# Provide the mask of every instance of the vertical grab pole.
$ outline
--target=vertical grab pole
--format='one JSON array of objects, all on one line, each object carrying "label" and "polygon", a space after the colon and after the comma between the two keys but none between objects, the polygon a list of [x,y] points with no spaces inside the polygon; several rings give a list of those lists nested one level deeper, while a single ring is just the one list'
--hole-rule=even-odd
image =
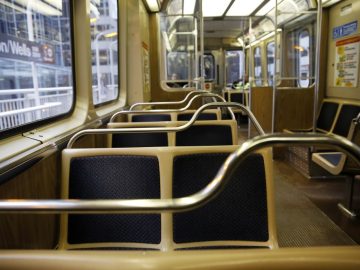
[{"label": "vertical grab pole", "polygon": [[274,28],[275,33],[274,38],[274,47],[275,45],[274,52],[274,66],[273,85],[273,91],[272,110],[272,133],[276,132],[275,131],[275,127],[276,103],[276,99],[277,93],[276,89],[277,79],[276,73],[277,67],[277,58],[278,46],[277,29],[278,25],[277,27],[278,6],[278,0],[275,0],[275,19],[274,24],[275,30]]},{"label": "vertical grab pole", "polygon": [[200,24],[200,69],[201,73],[200,78],[200,84],[201,90],[204,90],[205,88],[205,79],[204,60],[204,23],[202,5],[202,0],[199,0],[199,14],[200,20],[199,18]]},{"label": "vertical grab pole", "polygon": [[[249,91],[249,109],[252,110],[252,105],[251,107],[252,101],[252,93],[253,75],[253,69],[254,65],[253,62],[254,60],[252,54],[252,42],[251,38],[252,34],[252,19],[253,18],[249,17],[249,65],[248,69]],[[249,117],[248,120],[248,138],[251,138],[251,121]],[[246,55],[245,58],[246,60]]]},{"label": "vertical grab pole", "polygon": [[316,44],[316,48],[315,69],[315,88],[313,110],[313,131],[317,130],[316,129],[317,113],[318,108],[319,92],[319,88],[320,84],[319,80],[320,72],[320,51],[321,43],[320,45],[321,40],[322,18],[322,1],[318,0],[317,7],[317,23]]}]

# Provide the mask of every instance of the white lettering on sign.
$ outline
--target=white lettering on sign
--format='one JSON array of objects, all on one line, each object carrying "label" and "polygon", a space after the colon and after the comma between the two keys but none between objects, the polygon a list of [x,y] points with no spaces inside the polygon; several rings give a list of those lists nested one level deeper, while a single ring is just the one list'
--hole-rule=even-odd
[{"label": "white lettering on sign", "polygon": [[24,43],[23,42],[21,46],[19,42],[8,40],[8,45],[11,49],[12,54],[14,54],[20,56],[31,57],[31,51],[29,47]]}]

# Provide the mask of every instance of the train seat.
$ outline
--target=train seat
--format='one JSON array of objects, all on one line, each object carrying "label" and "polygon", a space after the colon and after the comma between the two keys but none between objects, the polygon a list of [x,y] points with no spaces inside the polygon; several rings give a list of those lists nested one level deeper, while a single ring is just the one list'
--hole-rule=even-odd
[{"label": "train seat", "polygon": [[[198,121],[201,120],[221,120],[221,111],[218,109],[214,109],[212,110],[207,110],[200,114],[196,120]],[[177,113],[177,121],[187,121],[191,119],[195,112],[195,110],[188,110],[186,111]]]},{"label": "train seat", "polygon": [[[160,198],[160,175],[158,158],[150,153],[142,155],[115,152],[110,149],[65,149],[63,153],[63,160],[62,197],[72,199],[129,199]],[[83,249],[104,248],[157,249],[161,239],[161,222],[160,215],[102,215],[67,215],[63,214],[61,218],[61,227],[59,247],[63,249]]]},{"label": "train seat", "polygon": [[[228,185],[219,196],[204,206],[189,212],[173,214],[173,236],[177,249],[237,248],[242,247],[273,247],[277,244],[269,234],[274,234],[273,227],[269,225],[268,219],[273,219],[273,213],[269,212],[268,203],[273,200],[272,194],[267,193],[267,181],[265,161],[264,156],[260,154],[251,154],[244,162],[240,164]],[[218,170],[228,156],[228,153],[210,153],[179,155],[174,158],[173,165],[173,194],[175,198],[189,195],[199,191],[215,176]]]},{"label": "train seat", "polygon": [[143,114],[129,115],[129,122],[154,122],[171,121],[172,119],[171,114],[167,113],[159,114],[145,114],[147,113]]},{"label": "train seat", "polygon": [[[185,130],[177,132],[175,135],[175,146],[189,146],[212,145],[236,145],[238,141],[237,130],[237,125],[235,120],[221,120],[217,121],[204,121],[196,122],[189,128]],[[183,122],[184,125],[187,122]],[[181,124],[181,122],[178,123]]]},{"label": "train seat", "polygon": [[[108,134],[108,147],[143,147],[166,146],[217,145],[236,145],[238,140],[237,135],[236,120],[219,120],[215,121],[209,120],[205,121],[196,121],[187,129],[182,131],[172,132],[171,131],[158,133],[145,132],[143,133],[128,133]],[[165,122],[127,123],[110,123],[106,126],[109,128],[140,128],[163,127],[178,127],[186,124],[188,122],[177,121],[179,122]]]},{"label": "train seat", "polygon": [[[273,184],[270,151],[265,149],[250,156],[240,164],[229,184],[221,194],[207,205],[186,213],[175,214],[169,213],[141,215],[137,214],[107,215],[88,215],[62,214],[61,219],[61,227],[59,245],[59,249],[132,249],[169,251],[182,249],[203,248],[207,249],[218,248],[277,247],[274,211],[274,203]],[[198,147],[178,147],[91,149],[65,149],[62,155],[62,198],[78,199],[169,198],[190,195],[205,187],[215,176],[217,172],[230,153],[236,150],[238,146],[200,146]]]},{"label": "train seat", "polygon": [[[317,122],[317,127],[316,132],[340,135],[346,138],[349,133],[351,122],[360,112],[360,103],[334,99],[329,99],[323,101]],[[288,155],[288,159],[293,166],[306,176],[310,178],[313,178],[325,176],[330,176],[329,171],[324,169],[316,163],[312,163],[312,154],[319,152],[331,152],[328,147],[318,147],[314,148],[304,147],[289,147]],[[336,160],[338,155],[327,154],[325,158],[329,159],[328,164],[331,159],[334,163]],[[312,132],[311,128],[306,130],[283,130],[286,132]],[[343,160],[339,158],[339,161],[343,164]],[[340,169],[340,167],[334,166]]]},{"label": "train seat", "polygon": [[[360,168],[356,162],[350,158],[347,157],[347,155],[341,152],[320,152],[312,154],[312,161],[328,172],[332,175],[346,175],[347,186],[344,200],[344,204],[342,208],[352,215],[356,215],[356,211],[358,214],[360,209],[354,209],[353,204],[354,185],[354,181],[356,181],[356,176],[360,175]],[[350,125],[350,129],[348,133],[347,138],[348,139],[360,147],[360,112],[357,118],[353,119]],[[341,127],[343,128],[347,123],[342,123]],[[354,108],[348,108],[347,111],[352,109]]]},{"label": "train seat", "polygon": [[[145,132],[143,133],[128,133],[108,134],[107,139],[108,147],[122,148],[131,147],[152,147],[169,146],[173,140],[172,137],[174,136],[170,133],[166,132],[156,133]],[[109,128],[142,128],[163,127],[168,127],[174,125],[170,122],[138,122],[134,123],[108,123],[107,126]]]}]

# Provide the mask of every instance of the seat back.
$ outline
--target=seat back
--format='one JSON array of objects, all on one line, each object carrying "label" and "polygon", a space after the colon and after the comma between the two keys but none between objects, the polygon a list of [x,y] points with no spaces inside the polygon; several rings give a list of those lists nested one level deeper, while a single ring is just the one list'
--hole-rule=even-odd
[{"label": "seat back", "polygon": [[[196,120],[198,121],[201,120],[220,120],[221,118],[221,111],[217,109],[213,110],[207,110],[201,113]],[[186,111],[177,113],[177,121],[189,121],[193,116],[195,112],[195,110],[188,110]]]},{"label": "seat back", "polygon": [[[175,136],[166,132],[156,133],[145,132],[147,133],[116,133],[108,135],[108,147],[116,148],[137,147],[152,147],[167,146],[172,144],[173,139],[169,138]],[[107,127],[116,129],[117,128],[140,128],[163,127],[167,127],[173,125],[169,122],[142,122],[138,123],[108,123]]]},{"label": "seat back", "polygon": [[[268,207],[268,199],[273,201],[273,194],[268,195],[264,155],[260,154],[253,154],[240,164],[229,183],[218,197],[202,207],[188,212],[173,214],[173,236],[178,249],[204,248],[217,247],[236,248],[240,244],[244,246],[269,246],[274,232],[269,224],[269,219],[273,219],[273,214]],[[229,155],[225,152],[217,152],[215,153],[201,153],[175,156],[173,163],[173,194],[175,198],[189,195],[199,191],[209,183],[215,176],[218,170]]]},{"label": "seat back", "polygon": [[356,105],[357,104],[348,104],[344,103],[346,104],[342,104],[334,127],[332,131],[333,134],[339,135],[345,137],[347,137],[349,132],[351,123],[353,119],[357,117],[357,116],[360,112],[360,104]]},{"label": "seat back", "polygon": [[335,120],[335,117],[337,113],[339,106],[339,104],[335,102],[329,101],[323,101],[317,120],[317,131],[324,132],[330,132],[331,129]]},{"label": "seat back", "polygon": [[201,121],[197,122],[189,128],[183,131],[180,131],[175,134],[175,146],[197,146],[204,145],[202,146],[217,145],[234,145],[238,144],[237,131],[237,124],[235,120],[222,120],[218,121]]},{"label": "seat back", "polygon": [[[63,160],[62,197],[72,199],[127,199],[160,198],[160,177],[159,162],[156,155],[119,152],[115,149],[65,149],[63,153]],[[157,249],[161,240],[161,228],[160,215],[113,215],[95,214],[78,215],[72,214],[70,215],[62,215],[61,222],[61,228],[60,247],[65,249],[82,248],[88,249],[95,248],[130,248]]]},{"label": "seat back", "polygon": [[155,122],[170,121],[172,120],[171,116],[172,115],[168,113],[158,114],[149,114],[143,113],[145,114],[133,114],[129,115],[129,122]]},{"label": "seat back", "polygon": [[[265,150],[251,155],[241,163],[223,192],[208,204],[189,212],[173,214],[165,212],[160,215],[155,214],[89,215],[62,214],[59,248],[64,249],[159,249],[165,251],[181,249],[202,248],[208,249],[214,248],[268,247],[273,248],[277,246],[274,211],[274,200],[270,151]],[[167,198],[187,196],[204,188],[213,178],[229,154],[236,150],[236,146],[204,146],[199,147],[167,147],[120,149],[65,149],[62,155],[62,199],[114,199]]]}]

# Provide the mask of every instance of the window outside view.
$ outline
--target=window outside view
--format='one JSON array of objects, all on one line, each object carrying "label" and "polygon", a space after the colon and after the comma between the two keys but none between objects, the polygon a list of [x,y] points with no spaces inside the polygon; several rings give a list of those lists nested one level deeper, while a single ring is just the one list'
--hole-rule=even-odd
[{"label": "window outside view", "polygon": [[118,96],[118,8],[116,0],[90,0],[90,12],[91,38],[92,60],[92,72],[93,104],[96,105],[116,99]]},{"label": "window outside view", "polygon": [[0,131],[2,131],[51,117],[64,114],[71,110],[73,101],[73,85],[71,41],[70,0],[41,1],[37,0],[28,1],[20,0],[0,1]]}]

